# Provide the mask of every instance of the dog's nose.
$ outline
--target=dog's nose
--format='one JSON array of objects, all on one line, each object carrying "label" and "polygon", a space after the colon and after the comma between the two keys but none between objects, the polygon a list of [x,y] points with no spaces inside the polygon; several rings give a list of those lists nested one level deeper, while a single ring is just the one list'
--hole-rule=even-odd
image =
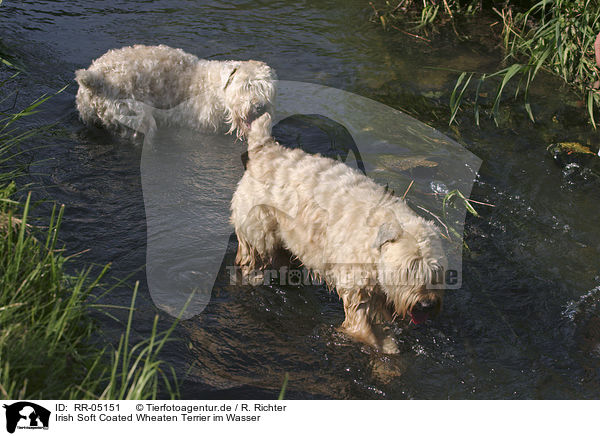
[{"label": "dog's nose", "polygon": [[414,310],[417,310],[422,312],[427,313],[434,311],[436,306],[435,302],[431,301],[419,301],[415,306]]},{"label": "dog's nose", "polygon": [[253,109],[255,113],[259,116],[267,112],[268,107],[266,104],[262,103],[255,105],[255,107]]}]

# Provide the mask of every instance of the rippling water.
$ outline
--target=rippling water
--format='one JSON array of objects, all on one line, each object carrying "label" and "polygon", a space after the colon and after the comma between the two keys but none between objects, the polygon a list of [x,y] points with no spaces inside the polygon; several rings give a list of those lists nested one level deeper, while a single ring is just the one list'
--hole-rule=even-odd
[{"label": "rippling water", "polygon": [[[439,38],[429,45],[383,30],[368,21],[369,3],[361,1],[292,2],[86,1],[8,1],[0,7],[2,40],[26,64],[27,72],[19,77],[21,104],[72,81],[74,70],[85,66],[109,49],[135,43],[165,43],[210,59],[262,59],[274,67],[281,79],[310,82],[348,90],[403,110],[455,137],[483,161],[471,198],[495,205],[478,207],[482,218],[467,218],[463,288],[448,294],[442,315],[424,327],[396,326],[402,352],[395,356],[382,356],[344,338],[335,329],[344,318],[339,299],[322,287],[246,287],[229,285],[224,269],[217,278],[212,298],[205,312],[180,324],[176,334],[180,341],[169,348],[166,357],[183,377],[182,393],[189,398],[276,398],[285,372],[290,374],[288,396],[292,398],[597,398],[600,391],[600,294],[598,217],[600,194],[597,186],[572,181],[545,154],[546,144],[566,140],[597,144],[573,98],[546,77],[532,93],[538,124],[530,124],[519,105],[509,106],[515,114],[504,113],[500,129],[485,121],[479,129],[467,113],[459,115],[459,128],[447,128],[447,105],[456,73],[427,67],[492,71],[500,65],[501,54],[479,39],[459,43],[455,38]],[[74,109],[75,84],[53,99],[32,123],[58,122],[54,129],[31,144],[45,146],[30,152],[34,164],[31,179],[39,184],[38,196],[54,199],[67,205],[62,237],[71,252],[90,250],[81,257],[82,263],[113,263],[113,275],[145,283],[146,221],[140,171],[141,146],[83,128]],[[146,335],[155,310],[146,290],[136,322],[137,334]],[[279,136],[305,135],[305,144],[317,146],[328,140],[319,131],[279,129]],[[122,286],[105,299],[110,304],[127,304],[131,290]],[[223,265],[232,264],[236,242],[232,237]],[[106,321],[108,333],[118,328]]]}]

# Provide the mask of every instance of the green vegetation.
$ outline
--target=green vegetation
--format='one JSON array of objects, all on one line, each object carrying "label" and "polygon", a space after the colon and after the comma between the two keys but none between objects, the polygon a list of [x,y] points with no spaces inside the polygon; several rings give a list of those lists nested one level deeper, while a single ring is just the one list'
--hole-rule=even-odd
[{"label": "green vegetation", "polygon": [[280,392],[280,393],[278,397],[278,400],[283,400],[285,397],[285,395],[289,379],[289,375],[286,371],[283,382]]},{"label": "green vegetation", "polygon": [[60,224],[64,213],[64,206],[54,208],[44,228],[30,224],[32,206],[31,193],[24,200],[14,181],[22,174],[25,167],[18,165],[19,151],[18,146],[35,134],[35,130],[22,131],[15,125],[20,119],[37,111],[40,105],[50,97],[44,96],[21,111],[12,114],[0,112],[0,399],[59,399],[143,399],[156,398],[161,387],[161,395],[179,396],[174,371],[165,371],[165,363],[158,357],[175,326],[160,334],[157,329],[158,317],[155,316],[151,337],[131,346],[131,334],[137,291],[137,283],[134,290],[125,330],[116,349],[110,345],[99,344],[96,324],[91,316],[92,311],[100,312],[107,309],[97,304],[98,295],[111,291],[103,289],[101,282],[106,276],[108,265],[95,274],[90,267],[74,274],[67,274],[67,267],[72,258],[65,255],[58,238]]},{"label": "green vegetation", "polygon": [[542,0],[537,2],[512,0],[483,2],[470,0],[461,1],[445,0],[402,0],[394,7],[388,1],[380,10],[376,9],[375,15],[385,28],[393,27],[405,32],[402,28],[409,27],[414,31],[431,32],[434,24],[438,27],[450,22],[456,32],[455,22],[458,18],[477,13],[493,15],[500,18],[502,26],[496,26],[498,39],[502,41],[509,66],[493,73],[463,72],[458,79],[450,100],[451,123],[456,120],[456,115],[467,98],[472,95],[470,102],[473,106],[475,119],[478,125],[480,117],[480,91],[485,83],[491,82],[497,87],[489,114],[497,124],[499,106],[510,82],[518,79],[518,84],[510,89],[516,96],[522,96],[528,116],[534,121],[534,115],[529,102],[529,88],[539,71],[546,71],[559,77],[574,90],[585,103],[590,122],[596,129],[595,112],[600,106],[600,84],[594,44],[600,29],[600,2],[589,0]]},{"label": "green vegetation", "polygon": [[[457,17],[473,15],[481,10],[481,0],[400,0],[396,2],[386,1],[384,5],[377,7],[371,2],[370,3],[375,12],[376,17],[381,23],[384,29],[391,28],[402,31],[399,27],[408,27],[415,31],[420,31],[428,35],[436,30],[434,26],[444,25],[448,23],[452,23]],[[413,36],[418,37],[418,35],[410,34]]]}]

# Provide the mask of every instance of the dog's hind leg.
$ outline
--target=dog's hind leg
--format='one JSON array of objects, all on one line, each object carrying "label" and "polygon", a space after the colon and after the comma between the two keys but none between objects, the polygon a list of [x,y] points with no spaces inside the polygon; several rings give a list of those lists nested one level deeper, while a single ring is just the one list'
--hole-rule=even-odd
[{"label": "dog's hind leg", "polygon": [[278,224],[275,211],[271,207],[263,205],[257,205],[251,209],[245,218],[241,226],[236,227],[236,233],[238,240],[238,250],[236,258],[236,263],[241,266],[243,275],[247,277],[254,276],[252,281],[257,281],[262,280],[262,276],[256,270],[257,267],[263,268],[271,262],[275,253],[280,245],[278,234]]},{"label": "dog's hind leg", "polygon": [[237,231],[236,234],[238,241],[238,248],[236,256],[236,264],[244,268],[251,270],[257,267],[257,265],[260,265],[260,257],[258,253],[251,243],[247,240],[246,240],[244,236]]},{"label": "dog's hind leg", "polygon": [[256,272],[256,267],[260,262],[260,257],[254,248],[245,238],[240,232],[236,230],[236,234],[238,241],[238,248],[235,261],[241,268],[242,282],[251,282],[251,284],[257,285],[261,280],[261,272]]}]

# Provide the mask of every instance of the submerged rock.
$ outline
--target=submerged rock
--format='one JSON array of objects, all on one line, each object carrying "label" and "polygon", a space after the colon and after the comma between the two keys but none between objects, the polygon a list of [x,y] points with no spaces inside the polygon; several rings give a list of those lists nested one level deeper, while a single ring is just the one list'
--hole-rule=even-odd
[{"label": "submerged rock", "polygon": [[411,170],[418,167],[430,168],[438,166],[437,162],[428,159],[424,156],[399,156],[388,154],[382,154],[376,157],[376,164],[377,166],[375,170],[381,170],[404,171]]}]

